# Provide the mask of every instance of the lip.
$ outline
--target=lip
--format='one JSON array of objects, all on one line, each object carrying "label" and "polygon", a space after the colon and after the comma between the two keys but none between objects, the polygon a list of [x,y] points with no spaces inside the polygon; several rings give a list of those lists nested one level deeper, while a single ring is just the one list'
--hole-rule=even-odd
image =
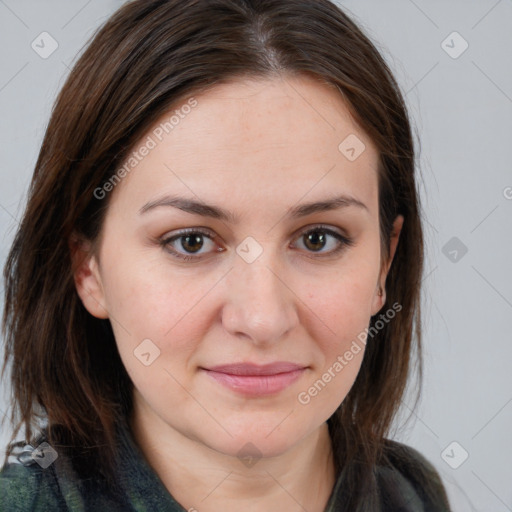
[{"label": "lip", "polygon": [[237,393],[250,396],[261,396],[275,394],[285,389],[298,379],[306,371],[306,366],[288,362],[276,362],[270,364],[262,365],[258,365],[251,363],[239,363],[217,366],[210,368],[202,368],[203,371],[217,382]]}]

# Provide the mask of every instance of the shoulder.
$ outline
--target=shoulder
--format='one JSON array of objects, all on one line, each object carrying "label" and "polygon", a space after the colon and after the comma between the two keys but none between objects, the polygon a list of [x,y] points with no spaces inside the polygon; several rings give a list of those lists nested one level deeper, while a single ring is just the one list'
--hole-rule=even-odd
[{"label": "shoulder", "polygon": [[[7,462],[0,470],[0,511],[19,512],[68,511],[81,510],[80,506],[76,507],[70,506],[69,495],[65,497],[61,488],[62,481],[58,477],[56,470],[56,460],[45,444],[40,444],[36,449],[28,444],[22,448],[20,443],[13,448]],[[59,464],[61,468],[65,466],[65,461],[60,459]]]},{"label": "shoulder", "polygon": [[[84,512],[88,510],[116,512],[131,510],[130,496],[126,488],[115,485],[89,467],[88,461],[82,457],[84,451],[76,448],[65,449],[61,446],[55,449],[47,442],[46,434],[44,432],[32,446],[19,443],[14,444],[10,450],[7,462],[0,470],[0,512]],[[134,470],[130,465],[129,471]]]},{"label": "shoulder", "polygon": [[61,506],[57,490],[48,471],[44,470],[37,464],[26,466],[20,463],[12,462],[6,464],[0,471],[0,510],[5,511],[19,512],[53,510],[59,511],[64,510]]},{"label": "shoulder", "polygon": [[[439,474],[435,468],[420,452],[409,446],[392,440],[385,440],[381,463],[378,467],[377,476],[382,497],[384,503],[393,504],[394,508],[389,510],[421,510],[427,512],[450,512],[449,504],[445,489]],[[399,502],[401,508],[396,507]]]}]

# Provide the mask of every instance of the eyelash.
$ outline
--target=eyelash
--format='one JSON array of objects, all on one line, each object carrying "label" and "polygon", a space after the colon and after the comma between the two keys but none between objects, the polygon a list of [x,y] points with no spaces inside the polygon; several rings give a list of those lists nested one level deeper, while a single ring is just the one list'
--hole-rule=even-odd
[{"label": "eyelash", "polygon": [[[171,236],[159,240],[160,245],[174,257],[186,261],[200,260],[203,256],[185,255],[169,247],[172,242],[190,234],[198,234],[206,236],[213,241],[215,237],[211,237],[211,233],[200,228],[187,228]],[[350,238],[339,233],[323,225],[318,225],[301,232],[298,238],[300,238],[311,233],[320,232],[331,236],[338,240],[339,244],[337,248],[327,253],[316,253],[313,251],[309,251],[321,258],[336,255],[346,247],[350,247],[354,245],[354,241]],[[215,251],[219,253],[223,251]]]}]

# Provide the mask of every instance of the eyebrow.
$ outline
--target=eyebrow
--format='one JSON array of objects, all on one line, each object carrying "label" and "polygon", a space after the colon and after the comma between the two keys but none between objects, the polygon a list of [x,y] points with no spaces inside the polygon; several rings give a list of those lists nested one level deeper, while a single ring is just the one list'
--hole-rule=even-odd
[{"label": "eyebrow", "polygon": [[[220,220],[235,224],[239,223],[239,218],[232,212],[218,206],[206,204],[192,199],[176,196],[167,195],[149,202],[140,208],[139,214],[143,214],[156,208],[161,207],[173,207],[189,213]],[[285,216],[286,218],[295,219],[301,218],[319,212],[329,211],[354,206],[369,211],[366,205],[357,199],[347,195],[340,195],[335,197],[313,202],[306,203],[293,207],[289,208]]]}]

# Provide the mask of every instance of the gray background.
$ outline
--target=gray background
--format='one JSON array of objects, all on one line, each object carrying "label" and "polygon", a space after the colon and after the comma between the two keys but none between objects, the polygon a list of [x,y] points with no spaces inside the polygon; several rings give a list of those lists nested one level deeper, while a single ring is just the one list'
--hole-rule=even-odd
[{"label": "gray background", "polygon": [[[454,511],[512,512],[512,380],[509,367],[512,356],[510,321],[512,317],[511,231],[512,206],[512,0],[345,0],[337,2],[362,25],[390,63],[406,96],[422,146],[418,161],[423,176],[420,184],[426,223],[427,257],[424,287],[425,376],[423,397],[418,408],[410,413],[411,401],[405,398],[402,417],[409,422],[398,422],[393,436],[415,447],[431,460],[443,477]],[[96,29],[123,1],[110,0],[0,0],[0,141],[0,238],[0,265],[4,263],[26,197],[26,193],[53,102],[78,51]],[[30,45],[43,31],[47,31],[60,45],[52,55],[43,60]],[[0,415],[5,412],[8,389],[3,383]],[[4,445],[9,432],[0,434],[0,445]],[[465,39],[470,47],[460,55]],[[448,36],[455,31],[463,37]]]}]

